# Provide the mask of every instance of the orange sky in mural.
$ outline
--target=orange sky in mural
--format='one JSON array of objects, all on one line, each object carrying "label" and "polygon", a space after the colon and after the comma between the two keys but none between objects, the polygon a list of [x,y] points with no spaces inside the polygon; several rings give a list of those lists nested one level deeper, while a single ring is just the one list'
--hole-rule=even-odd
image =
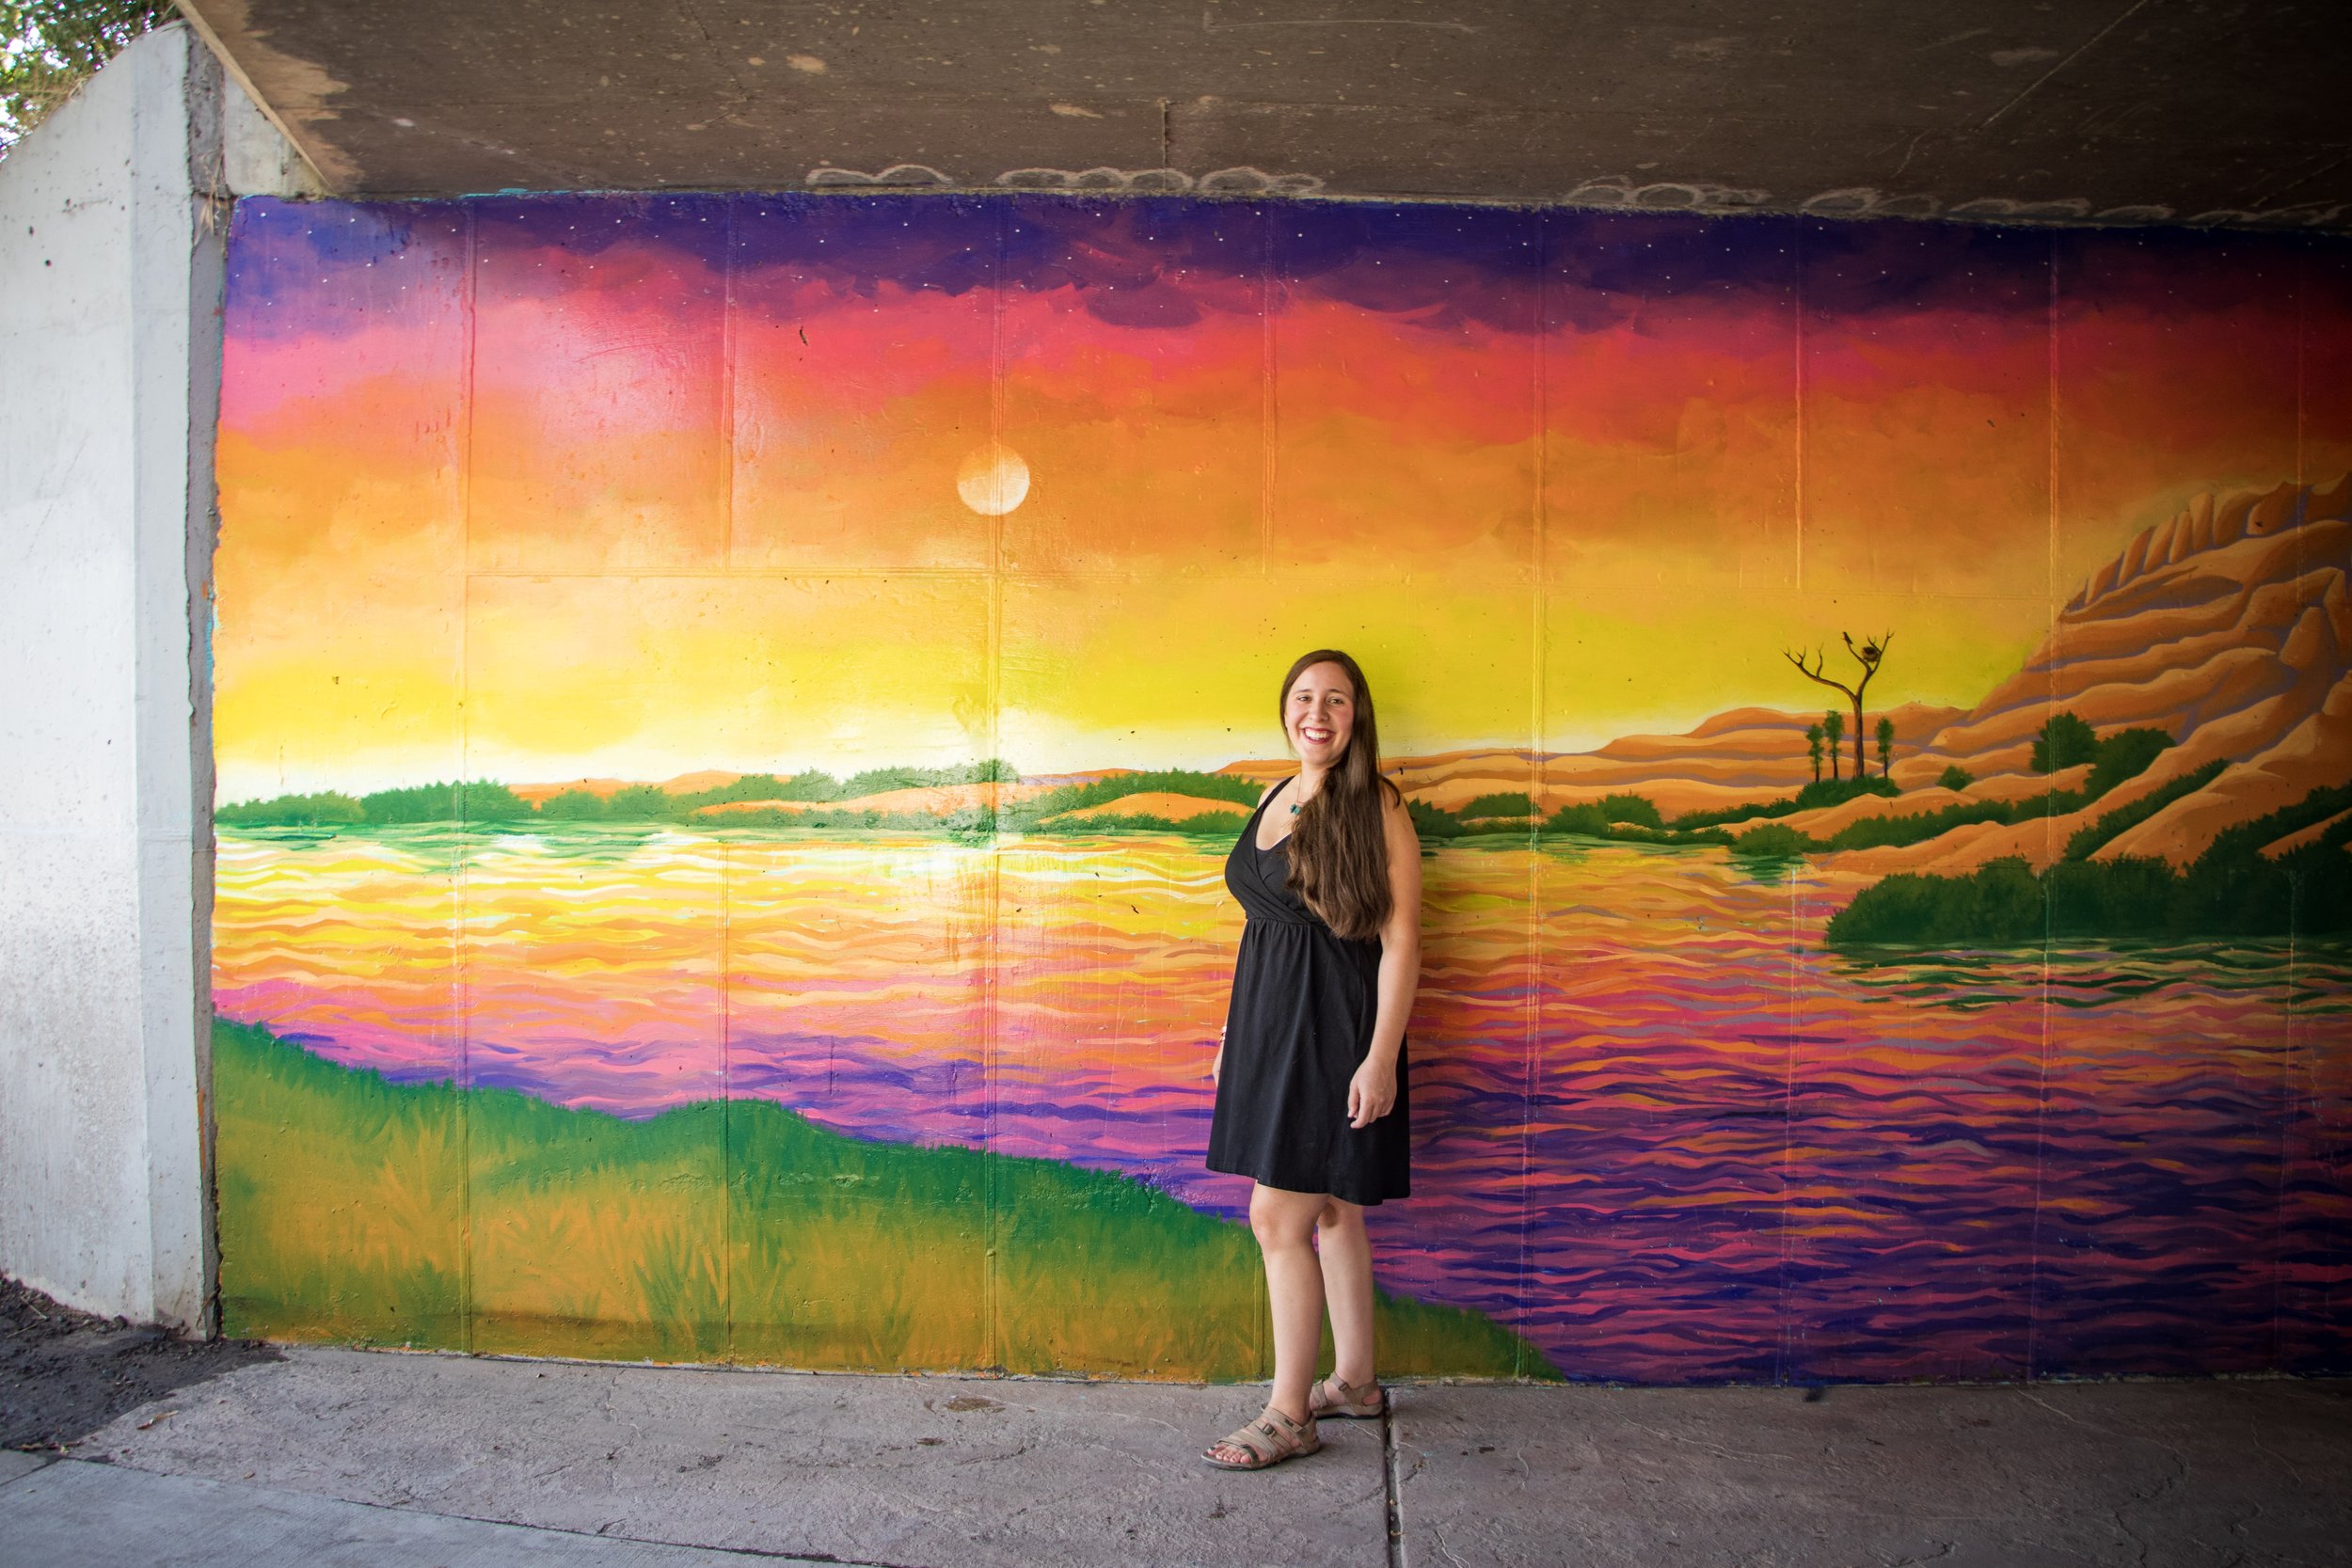
[{"label": "orange sky in mural", "polygon": [[[2342,339],[2343,269],[2298,293],[2308,259],[2281,244],[2137,248],[2092,235],[2056,242],[2036,234],[1951,258],[1924,299],[1875,298],[1868,244],[1811,259],[1792,220],[1756,220],[1707,286],[1604,290],[1463,262],[1446,252],[1359,243],[1343,267],[1165,266],[1116,208],[1067,242],[1093,271],[1058,282],[1048,231],[1020,278],[985,255],[951,288],[678,242],[662,223],[726,224],[739,248],[752,217],[702,198],[585,246],[510,202],[436,210],[359,252],[289,226],[393,221],[329,203],[242,219],[231,264],[268,280],[233,293],[224,386],[215,729],[223,798],[473,775],[507,779],[961,762],[993,751],[1030,771],[1225,761],[1273,748],[1266,687],[1299,646],[1346,642],[1379,680],[1391,752],[1481,744],[1578,746],[1749,703],[1812,705],[1778,651],[1851,629],[1897,633],[1875,699],[1973,702],[2037,642],[2055,606],[2132,533],[2196,492],[2329,477],[2352,460],[2345,423],[2307,393],[2314,313]],[[959,496],[959,467],[993,442],[1019,453],[1031,477],[1019,506],[990,517]],[[1554,262],[1671,220],[1542,219]],[[1418,264],[1390,299],[1375,264]],[[1253,218],[1221,210],[1240,249]],[[1924,225],[1904,245],[1958,245]]]}]

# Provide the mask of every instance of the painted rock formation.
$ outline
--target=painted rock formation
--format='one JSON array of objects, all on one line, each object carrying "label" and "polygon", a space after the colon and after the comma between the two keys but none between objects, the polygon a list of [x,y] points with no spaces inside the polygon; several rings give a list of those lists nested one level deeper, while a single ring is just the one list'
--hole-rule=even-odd
[{"label": "painted rock formation", "polygon": [[2128,726],[2161,730],[2176,743],[2146,770],[2079,813],[2010,826],[1985,824],[1907,847],[1857,852],[1848,862],[1876,869],[1960,869],[2010,854],[2046,865],[2079,826],[2218,761],[2225,768],[2210,784],[2167,805],[2106,845],[2097,857],[2154,856],[2185,864],[2228,827],[2297,801],[2314,788],[2352,780],[2352,475],[2325,489],[2291,483],[2217,502],[2202,495],[2180,515],[2139,534],[2065,606],[2047,639],[2021,671],[1894,768],[1894,780],[1911,788],[1929,784],[1954,762],[1980,777],[1979,791],[2008,794],[2029,772],[2033,740],[2053,713],[2073,712],[2104,735]]}]

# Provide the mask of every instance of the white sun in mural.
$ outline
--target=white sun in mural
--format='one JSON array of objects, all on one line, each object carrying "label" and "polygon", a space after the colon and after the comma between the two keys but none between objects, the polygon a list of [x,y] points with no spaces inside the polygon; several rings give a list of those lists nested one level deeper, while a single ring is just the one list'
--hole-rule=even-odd
[{"label": "white sun in mural", "polygon": [[1018,452],[999,443],[990,443],[973,451],[963,459],[959,470],[956,488],[968,508],[983,515],[995,516],[1007,515],[1021,505],[1028,493],[1031,471]]}]

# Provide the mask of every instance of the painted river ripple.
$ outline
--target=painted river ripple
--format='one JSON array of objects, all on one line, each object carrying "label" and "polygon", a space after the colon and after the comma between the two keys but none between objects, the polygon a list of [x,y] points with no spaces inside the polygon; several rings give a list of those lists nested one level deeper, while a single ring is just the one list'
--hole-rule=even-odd
[{"label": "painted river ripple", "polygon": [[[2352,963],[2344,948],[2247,942],[2159,950],[2085,945],[1873,963],[1824,950],[1820,931],[1859,883],[1807,865],[1747,870],[1720,852],[1575,844],[1445,848],[1429,859],[1424,984],[1411,1030],[1416,1196],[1375,1214],[1383,1283],[1511,1323],[1568,1376],[1660,1382],[2003,1377],[2166,1370],[2352,1370]],[[432,828],[223,832],[215,918],[215,1006],[336,1060],[406,1080],[454,1078],[635,1117],[717,1095],[766,1097],[859,1137],[975,1146],[1132,1174],[1209,1212],[1238,1215],[1247,1183],[1204,1173],[1210,1058],[1240,923],[1221,885],[1222,848],[1173,837],[1004,841],[992,849],[915,837],[790,837],[585,826],[516,835]]]}]

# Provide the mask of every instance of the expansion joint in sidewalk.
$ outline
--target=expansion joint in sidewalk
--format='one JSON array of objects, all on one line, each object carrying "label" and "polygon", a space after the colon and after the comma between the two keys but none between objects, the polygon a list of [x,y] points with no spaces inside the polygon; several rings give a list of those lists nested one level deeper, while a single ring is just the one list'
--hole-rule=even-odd
[{"label": "expansion joint in sidewalk", "polygon": [[1384,1397],[1380,1423],[1385,1498],[1386,1559],[1389,1568],[1405,1568],[1406,1557],[1402,1527],[1399,1465],[1392,1407],[1393,1392]]}]

